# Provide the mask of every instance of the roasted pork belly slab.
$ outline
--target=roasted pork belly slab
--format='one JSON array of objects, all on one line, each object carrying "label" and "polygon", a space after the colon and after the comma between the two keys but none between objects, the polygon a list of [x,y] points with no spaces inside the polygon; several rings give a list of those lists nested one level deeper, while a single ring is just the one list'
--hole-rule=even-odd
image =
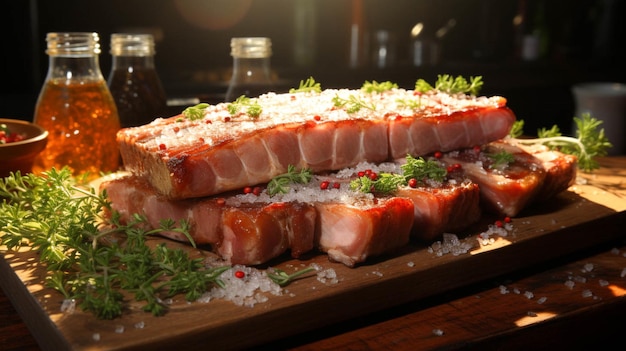
[{"label": "roasted pork belly slab", "polygon": [[470,181],[447,181],[439,186],[400,187],[396,196],[410,199],[414,205],[414,221],[412,229],[412,237],[424,242],[431,242],[446,232],[456,233],[465,229],[479,220],[482,212],[480,205],[480,193],[478,185]]},{"label": "roasted pork belly slab", "polygon": [[262,112],[256,117],[245,112],[245,105],[239,112],[229,111],[231,105],[224,103],[207,107],[202,117],[193,119],[181,115],[166,119],[158,119],[147,125],[122,130],[117,134],[125,169],[148,180],[161,194],[174,199],[208,196],[252,185],[264,183],[287,171],[289,164],[299,168],[309,168],[315,172],[331,171],[353,166],[362,161],[379,162],[407,155],[420,156],[436,150],[449,151],[497,140],[507,135],[515,119],[514,114],[505,106],[506,100],[500,97],[476,97],[435,92],[419,95],[410,90],[396,89],[382,93],[366,93],[362,90],[326,90],[321,93],[266,94],[254,100]]},{"label": "roasted pork belly slab", "polygon": [[408,244],[410,239],[410,233],[413,222],[413,202],[406,198],[393,197],[389,198],[376,198],[368,204],[327,203],[316,203],[317,215],[316,242],[320,250],[327,253],[330,260],[342,263],[347,266],[352,267],[363,262],[369,257],[391,253]]},{"label": "roasted pork belly slab", "polygon": [[[530,204],[536,201],[548,199],[556,194],[565,190],[575,181],[577,164],[576,157],[541,147],[532,149],[521,147],[505,140],[488,143],[480,148],[465,149],[444,154],[442,160],[456,172],[461,172],[479,186],[481,199],[481,206],[488,211],[507,216],[516,216]],[[496,155],[505,151],[513,156],[514,161],[503,165],[496,162]]]},{"label": "roasted pork belly slab", "polygon": [[[106,191],[113,210],[120,213],[122,220],[128,221],[133,214],[145,215],[150,228],[159,228],[162,219],[171,219],[180,224],[181,220],[189,221],[190,233],[196,244],[210,244],[215,252],[230,263],[252,265],[264,263],[290,250],[292,257],[297,258],[314,248],[314,235],[316,215],[315,206],[304,203],[291,202],[253,203],[241,203],[236,206],[228,205],[223,197],[186,200],[170,200],[162,196],[142,179],[132,176],[126,176],[104,182],[101,187]],[[179,241],[188,242],[188,238],[178,232],[171,231],[160,233],[164,236]]]}]

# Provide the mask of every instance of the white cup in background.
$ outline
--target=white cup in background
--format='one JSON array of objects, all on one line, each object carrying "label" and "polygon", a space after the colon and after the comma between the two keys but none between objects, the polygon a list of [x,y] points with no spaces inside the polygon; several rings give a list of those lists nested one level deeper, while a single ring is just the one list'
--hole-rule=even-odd
[{"label": "white cup in background", "polygon": [[606,135],[613,146],[608,152],[609,155],[621,155],[626,154],[625,142],[626,136],[626,84],[607,82],[592,82],[588,83],[575,84],[572,88],[576,106],[575,111],[575,116],[581,118],[583,113],[588,113],[593,117],[603,121],[600,127],[604,129]]}]

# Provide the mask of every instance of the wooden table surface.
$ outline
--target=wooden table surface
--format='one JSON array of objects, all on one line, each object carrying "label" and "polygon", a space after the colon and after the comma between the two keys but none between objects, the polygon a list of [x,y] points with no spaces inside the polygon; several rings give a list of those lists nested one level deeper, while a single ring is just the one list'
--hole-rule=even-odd
[{"label": "wooden table surface", "polygon": [[[363,350],[393,349],[397,350],[473,348],[477,350],[494,349],[562,349],[569,347],[595,349],[598,345],[623,344],[624,327],[626,323],[626,243],[621,242],[569,257],[519,273],[451,292],[441,296],[405,305],[380,313],[339,325],[332,325],[322,329],[288,338],[259,348],[269,350],[336,350],[340,349]],[[38,345],[4,293],[0,289],[0,350],[39,350]],[[573,282],[573,286],[568,286],[567,281]]]},{"label": "wooden table surface", "polygon": [[[336,350],[340,349],[361,350],[391,349],[395,350],[472,349],[480,350],[491,349],[563,349],[571,346],[577,349],[591,349],[610,344],[625,344],[622,340],[626,323],[626,234],[624,237],[504,275],[452,290],[434,297],[429,297],[344,322],[297,335],[254,348],[270,350]],[[0,289],[0,350],[39,350],[39,346],[3,291]],[[624,216],[619,216],[619,221],[625,232]],[[619,158],[617,163],[626,164],[626,158]],[[588,235],[603,231],[600,226]],[[626,180],[618,186],[626,190]]]}]

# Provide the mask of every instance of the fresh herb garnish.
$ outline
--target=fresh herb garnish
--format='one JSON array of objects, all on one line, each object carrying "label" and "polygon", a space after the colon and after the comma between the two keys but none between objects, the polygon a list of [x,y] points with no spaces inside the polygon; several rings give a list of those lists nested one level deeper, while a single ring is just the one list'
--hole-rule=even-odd
[{"label": "fresh herb garnish", "polygon": [[362,87],[361,90],[368,93],[380,93],[391,90],[399,87],[398,86],[398,85],[389,81],[382,82],[380,83],[376,81],[368,82],[370,81],[365,81],[365,82]]},{"label": "fresh herb garnish", "polygon": [[461,76],[453,77],[450,75],[439,75],[434,87],[422,79],[417,79],[415,86],[415,91],[424,93],[434,89],[450,94],[462,93],[477,96],[483,85],[482,76],[470,77],[469,81],[465,78]]},{"label": "fresh herb garnish", "polygon": [[67,299],[75,299],[84,310],[93,312],[98,318],[111,319],[119,316],[125,308],[125,295],[132,294],[136,300],[145,302],[144,309],[156,315],[162,315],[167,309],[161,298],[183,293],[190,302],[196,299],[212,284],[220,285],[219,274],[230,267],[206,268],[201,259],[191,259],[183,249],[172,249],[163,244],[151,248],[147,243],[147,238],[164,230],[181,232],[190,238],[187,223],[175,228],[173,221],[162,221],[160,229],[146,230],[147,223],[144,217],[136,215],[127,223],[121,223],[119,214],[114,212],[109,218],[102,214],[111,210],[105,193],[97,194],[94,189],[78,183],[67,167],[59,171],[53,169],[41,175],[14,173],[0,181],[0,198],[5,198],[0,205],[0,242],[11,250],[27,245],[39,253],[40,261],[46,265],[46,285],[62,293]]},{"label": "fresh herb garnish", "polygon": [[279,269],[273,268],[267,271],[267,275],[272,281],[281,286],[286,286],[298,277],[315,270],[314,267],[309,266],[309,267],[295,272],[290,275],[283,271]]},{"label": "fresh herb garnish", "polygon": [[447,174],[447,170],[436,161],[432,160],[426,160],[421,157],[417,158],[407,155],[406,163],[400,166],[402,174],[384,172],[379,174],[373,179],[369,176],[365,175],[351,181],[350,186],[352,190],[368,193],[390,194],[395,192],[399,186],[407,185],[412,178],[418,183],[423,183],[428,179],[440,182],[444,180]]},{"label": "fresh herb garnish", "polygon": [[421,97],[420,95],[419,99],[397,99],[396,101],[400,107],[405,107],[410,109],[415,110],[419,109],[421,106]]},{"label": "fresh herb garnish", "polygon": [[489,167],[493,169],[503,170],[516,160],[513,154],[503,150],[496,153],[485,154],[485,155],[493,161]]},{"label": "fresh herb garnish", "polygon": [[312,173],[310,169],[304,168],[299,171],[295,169],[295,166],[289,165],[286,173],[279,175],[275,177],[268,183],[267,187],[267,191],[270,196],[280,193],[284,194],[288,192],[290,188],[289,185],[293,183],[305,184],[309,182],[312,177]]},{"label": "fresh herb garnish", "polygon": [[589,113],[584,113],[581,118],[575,117],[573,119],[577,128],[576,130],[575,137],[566,136],[562,135],[557,125],[555,125],[550,129],[541,128],[538,132],[538,137],[531,139],[512,139],[516,142],[523,145],[529,145],[542,144],[548,147],[552,150],[557,150],[569,154],[577,156],[579,168],[585,172],[590,172],[600,167],[594,157],[605,156],[612,146],[605,134],[603,128],[599,128],[603,121],[591,117]]},{"label": "fresh herb garnish", "polygon": [[320,83],[315,82],[314,78],[313,77],[309,77],[306,81],[300,81],[299,88],[295,89],[296,88],[291,88],[288,93],[307,92],[314,92],[319,93],[322,91]]},{"label": "fresh herb garnish", "polygon": [[436,160],[426,160],[421,157],[416,158],[409,155],[406,158],[406,163],[400,166],[403,171],[403,175],[407,181],[410,179],[416,179],[417,181],[421,181],[425,179],[429,179],[441,182],[445,179],[447,172],[446,168],[442,167]]},{"label": "fresh herb garnish", "polygon": [[201,103],[194,106],[187,107],[184,111],[183,109],[182,115],[186,118],[193,121],[194,120],[198,120],[203,118],[205,113],[205,109],[210,106],[208,103]]},{"label": "fresh herb garnish", "polygon": [[346,112],[350,113],[355,113],[361,110],[361,108],[365,108],[369,109],[373,111],[376,110],[376,106],[372,103],[367,102],[354,95],[350,95],[348,99],[343,98],[337,95],[332,99],[335,107],[346,108]]},{"label": "fresh herb garnish", "polygon": [[522,136],[523,135],[524,121],[522,120],[516,120],[513,124],[510,131],[509,132],[509,136],[512,138],[518,138]]},{"label": "fresh herb garnish", "polygon": [[227,107],[228,110],[231,115],[235,115],[241,112],[246,113],[253,118],[258,118],[262,111],[262,107],[258,103],[256,99],[252,99],[243,95],[238,97],[235,101],[228,104]]}]

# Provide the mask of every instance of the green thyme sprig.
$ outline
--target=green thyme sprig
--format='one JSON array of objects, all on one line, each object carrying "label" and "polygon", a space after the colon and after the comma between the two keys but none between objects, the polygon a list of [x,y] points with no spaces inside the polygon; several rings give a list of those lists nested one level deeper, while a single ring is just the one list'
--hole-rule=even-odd
[{"label": "green thyme sprig", "polygon": [[440,182],[444,180],[447,175],[447,169],[434,160],[427,160],[421,157],[416,158],[409,155],[406,158],[406,163],[400,166],[403,172],[403,175],[406,180],[415,179],[419,182],[421,182],[426,179],[434,180]]},{"label": "green thyme sprig", "polygon": [[513,154],[504,150],[498,151],[500,152],[486,154],[487,157],[491,159],[492,162],[489,167],[491,169],[495,169],[502,170],[507,168],[511,163],[515,162],[515,158]]},{"label": "green thyme sprig", "polygon": [[184,117],[192,121],[201,119],[204,117],[206,108],[210,106],[208,103],[200,103],[196,105],[188,107],[182,112],[183,117]]},{"label": "green thyme sprig", "polygon": [[161,298],[184,292],[186,298],[194,300],[212,284],[220,285],[219,274],[228,267],[205,268],[200,259],[191,259],[183,249],[172,249],[162,244],[152,249],[147,243],[147,238],[163,231],[173,231],[185,234],[190,239],[187,223],[175,228],[172,220],[162,221],[160,229],[146,230],[148,221],[142,216],[136,215],[127,223],[121,223],[119,214],[114,211],[110,217],[104,217],[104,212],[112,212],[105,193],[96,193],[94,189],[77,182],[67,167],[60,170],[53,169],[41,175],[14,173],[0,181],[0,196],[3,200],[0,206],[0,243],[12,250],[27,246],[39,253],[40,260],[46,267],[46,284],[63,294],[66,298],[75,299],[82,309],[92,312],[99,318],[110,319],[118,317],[126,307],[125,295],[132,294],[136,300],[145,302],[144,309],[156,315],[163,314],[167,309]]},{"label": "green thyme sprig", "polygon": [[441,182],[447,175],[447,170],[436,161],[432,160],[426,160],[422,157],[416,158],[408,155],[406,159],[406,163],[400,166],[402,174],[384,172],[379,174],[375,178],[365,175],[351,181],[349,187],[353,190],[365,193],[392,194],[397,191],[398,187],[406,185],[412,180],[417,184],[422,184],[429,179]]},{"label": "green thyme sprig", "polygon": [[267,272],[268,277],[277,284],[281,286],[286,286],[297,278],[316,269],[310,266],[306,268],[295,272],[291,274],[288,274],[284,271],[279,269],[273,268],[269,269]]},{"label": "green thyme sprig", "polygon": [[243,95],[227,105],[228,112],[233,116],[239,113],[244,113],[248,114],[251,118],[258,118],[262,112],[262,107],[258,103],[257,99],[252,99]]},{"label": "green thyme sprig", "polygon": [[397,99],[396,102],[398,106],[408,108],[412,110],[417,110],[421,108],[421,96],[419,96],[418,99]]},{"label": "green thyme sprig", "polygon": [[415,86],[415,91],[425,93],[434,89],[450,94],[462,93],[477,96],[484,83],[481,76],[474,77],[470,77],[469,81],[465,78],[461,76],[454,77],[446,74],[444,75],[439,75],[434,87],[424,80],[420,79],[417,80]]},{"label": "green thyme sprig", "polygon": [[[589,113],[583,113],[581,118],[575,117],[573,119],[576,126],[575,137],[564,136],[556,125],[549,129],[542,128],[538,130],[537,138],[525,139],[513,138],[514,141],[523,145],[531,145],[542,144],[553,150],[558,150],[564,153],[574,155],[578,158],[578,167],[585,172],[591,172],[599,167],[595,157],[605,156],[612,145],[606,136],[603,128],[600,128],[602,121],[592,117]],[[516,121],[521,125],[513,129],[520,129],[523,125],[523,121]]]},{"label": "green thyme sprig", "polygon": [[347,99],[343,98],[338,95],[336,95],[332,100],[335,107],[345,108],[349,114],[357,112],[364,108],[374,111],[376,110],[376,106],[372,103],[368,103],[368,102],[354,95],[350,95]]},{"label": "green thyme sprig", "polygon": [[370,81],[365,81],[361,89],[363,91],[367,93],[383,93],[383,92],[398,88],[397,84],[389,81],[381,82],[374,81],[368,82]]},{"label": "green thyme sprig", "polygon": [[293,165],[289,165],[286,173],[277,176],[270,180],[267,186],[268,195],[272,196],[280,193],[284,194],[288,192],[292,183],[306,184],[310,181],[312,177],[312,173],[310,169],[304,168],[298,171]]},{"label": "green thyme sprig", "polygon": [[301,80],[298,88],[291,88],[288,93],[308,92],[312,92],[319,93],[322,91],[321,86],[321,84],[315,81],[313,77],[309,77],[305,82]]}]

